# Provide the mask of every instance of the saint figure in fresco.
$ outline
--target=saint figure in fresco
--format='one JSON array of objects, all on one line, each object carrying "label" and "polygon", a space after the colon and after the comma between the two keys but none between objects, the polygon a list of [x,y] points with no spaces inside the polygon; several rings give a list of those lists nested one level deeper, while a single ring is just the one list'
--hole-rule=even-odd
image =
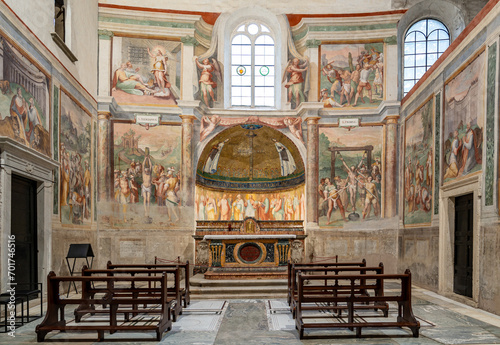
[{"label": "saint figure in fresco", "polygon": [[209,94],[214,103],[216,100],[214,90],[217,86],[217,84],[214,80],[214,75],[217,79],[222,80],[220,72],[220,68],[218,62],[213,57],[211,62],[207,57],[200,63],[197,56],[194,56],[193,58],[197,66],[201,71],[200,80],[199,78],[200,88],[203,95],[203,99],[206,105],[210,107],[209,103],[208,94]]},{"label": "saint figure in fresco", "polygon": [[127,71],[127,64],[123,62],[115,72],[113,77],[112,88],[114,90],[118,89],[130,94],[137,95],[149,95],[155,91],[151,89],[144,83],[139,75],[135,73],[134,74]]},{"label": "saint figure in fresco", "polygon": [[203,171],[207,173],[214,174],[217,172],[217,167],[220,156],[222,149],[224,146],[229,140],[229,138],[216,145],[214,145],[207,159],[203,168]]},{"label": "saint figure in fresco", "polygon": [[288,90],[288,102],[292,102],[292,98],[295,97],[295,107],[297,107],[301,102],[305,101],[305,96],[303,91],[304,81],[303,73],[308,69],[308,62],[307,58],[304,63],[300,64],[300,60],[297,58],[295,58],[291,60],[290,59],[284,73],[283,78],[283,83],[286,79],[285,89],[286,87]]},{"label": "saint figure in fresco", "polygon": [[291,153],[284,145],[273,138],[272,141],[274,142],[277,152],[278,150],[281,168],[281,176],[287,176],[293,173],[296,169],[296,165]]}]

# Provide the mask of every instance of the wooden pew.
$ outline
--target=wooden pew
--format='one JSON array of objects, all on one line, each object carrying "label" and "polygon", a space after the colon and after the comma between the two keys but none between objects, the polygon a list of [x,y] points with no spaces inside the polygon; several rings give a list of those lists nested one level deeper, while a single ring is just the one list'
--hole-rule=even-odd
[{"label": "wooden pew", "polygon": [[321,267],[325,268],[332,267],[366,267],[366,260],[364,259],[360,262],[338,262],[338,256],[337,261],[333,262],[301,263],[291,263],[291,261],[288,261],[288,268],[287,272],[288,280],[288,288],[287,301],[289,305],[291,305],[292,299],[291,290],[292,292],[292,265],[296,268]]},{"label": "wooden pew", "polygon": [[[155,331],[157,341],[161,340],[162,334],[172,329],[171,310],[173,299],[168,298],[167,285],[167,275],[138,277],[110,276],[56,276],[54,272],[50,272],[47,278],[47,297],[48,301],[47,310],[44,320],[36,326],[37,342],[43,342],[47,333],[58,330],[62,332],[71,331],[97,331],[99,341],[104,340],[104,332],[108,331],[112,334],[118,331]],[[85,324],[69,325],[65,319],[64,309],[66,305],[72,305],[89,306],[107,304],[110,310],[103,314],[107,316],[107,325],[98,324],[89,322]],[[118,324],[117,315],[122,313],[136,313],[158,315],[160,320],[154,320],[149,326],[137,323]],[[81,297],[64,299],[60,298],[62,282],[76,283],[81,282]],[[141,288],[145,294],[151,290],[146,286],[151,282],[159,282],[159,293],[153,296],[139,297],[133,300],[126,295]],[[96,298],[92,285],[97,283],[106,284],[102,290],[105,294],[105,298]],[[125,306],[136,305],[156,305],[160,307],[153,309],[125,309]],[[143,288],[136,285],[147,285]]]},{"label": "wooden pew", "polygon": [[[184,263],[166,264],[163,263],[159,264],[112,264],[111,261],[108,261],[107,266],[108,269],[121,269],[132,268],[155,269],[159,269],[178,268],[184,271],[185,280],[184,281],[184,287],[180,287],[180,292],[183,303],[185,309],[190,303],[190,284],[189,280],[190,272],[190,265],[188,260]],[[168,292],[174,292],[171,288]]]},{"label": "wooden pew", "polygon": [[[107,276],[116,276],[129,275],[134,277],[144,275],[149,276],[153,276],[165,274],[173,274],[173,287],[167,287],[167,296],[175,301],[171,307],[173,321],[176,322],[178,316],[182,314],[182,303],[180,283],[180,274],[179,269],[108,269],[88,269],[85,265],[82,270],[82,276],[92,276],[105,274]],[[139,297],[153,297],[161,292],[159,288],[149,282],[147,291],[141,287],[136,287],[133,283],[130,290],[125,293],[121,293],[119,297],[128,297],[134,300]],[[96,313],[92,308],[83,305],[75,310],[75,321],[80,321],[81,317],[89,313]],[[93,295],[105,292],[102,288],[95,288],[89,287],[88,290],[89,294]],[[138,303],[133,303],[133,310],[137,307]],[[97,313],[104,313],[106,310],[99,311]],[[134,317],[137,313],[130,314]],[[127,314],[125,318],[129,318]]]},{"label": "wooden pew", "polygon": [[[291,268],[292,280],[292,285],[290,289],[291,301],[290,306],[294,319],[297,304],[298,294],[298,279],[299,273],[306,275],[306,274],[315,275],[324,274],[325,278],[323,282],[317,281],[315,285],[311,285],[306,293],[318,294],[323,293],[327,295],[334,293],[335,295],[350,294],[351,292],[350,288],[343,289],[339,288],[334,290],[330,289],[329,283],[338,286],[338,281],[333,280],[331,275],[353,275],[376,274],[384,274],[384,267],[382,262],[378,266],[370,267],[356,267],[352,266],[348,267],[305,267],[297,270],[293,264]],[[379,302],[372,305],[368,304],[364,305],[356,305],[354,309],[367,309],[382,310],[385,317],[387,317],[389,308],[388,304]],[[331,309],[337,311],[339,316],[347,307],[337,303],[333,303]],[[384,289],[383,284],[378,284],[373,286],[375,295],[384,295]],[[368,289],[361,289],[353,291],[357,295],[370,295]],[[365,281],[361,281],[362,286]]]},{"label": "wooden pew", "polygon": [[[414,337],[418,337],[420,324],[413,315],[411,304],[411,272],[407,269],[404,274],[352,275],[306,275],[299,272],[298,285],[298,294],[296,316],[296,327],[299,332],[301,340],[304,336],[304,330],[308,328],[348,328],[352,330],[356,327],[356,336],[360,338],[362,327],[409,327]],[[396,301],[398,305],[398,315],[396,321],[387,320],[381,321],[369,321],[370,315],[365,315],[361,318],[354,318],[355,303],[361,304],[372,303],[387,303]],[[330,322],[307,322],[309,315],[304,315],[305,306],[316,305],[315,310],[332,309],[323,303],[331,304],[336,303],[345,303],[348,307],[347,316],[333,318],[325,312],[323,317],[329,317]],[[386,280],[399,280],[401,288],[397,295],[379,295],[377,285],[383,285]],[[316,281],[321,282],[327,279],[332,281],[329,287],[331,292],[328,296],[321,290],[318,294],[311,288],[315,285],[306,285],[306,281]],[[355,292],[363,289],[373,289],[376,293],[372,296],[360,295]],[[347,289],[351,292],[347,294],[335,294],[335,291]],[[312,318],[319,318],[317,315]]]}]

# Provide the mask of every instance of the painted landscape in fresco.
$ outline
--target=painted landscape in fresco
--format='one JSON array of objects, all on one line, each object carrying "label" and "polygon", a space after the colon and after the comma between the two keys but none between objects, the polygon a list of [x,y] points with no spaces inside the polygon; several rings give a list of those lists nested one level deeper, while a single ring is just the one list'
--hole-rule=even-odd
[{"label": "painted landscape in fresco", "polygon": [[22,54],[17,48],[12,45],[0,33],[0,135],[11,138],[50,157],[51,152],[50,143],[50,96],[49,92],[50,82],[48,76]]},{"label": "painted landscape in fresco", "polygon": [[483,155],[484,105],[485,63],[485,53],[483,52],[455,76],[445,84],[444,122],[443,129],[443,184],[472,174],[481,170]]},{"label": "painted landscape in fresco", "polygon": [[178,224],[181,217],[180,173],[181,149],[181,126],[159,126],[147,128],[137,124],[127,123],[114,123],[114,198],[112,208],[112,214],[107,216],[110,226],[119,226],[169,226]]},{"label": "painted landscape in fresco", "polygon": [[383,173],[382,169],[383,133],[383,126],[375,126],[371,127],[359,127],[348,130],[344,128],[320,128],[319,149],[319,176],[320,184],[318,188],[318,214],[320,226],[342,227],[345,222],[351,222],[376,219],[381,216]]},{"label": "painted landscape in fresco", "polygon": [[433,138],[434,129],[433,122],[433,102],[431,98],[419,109],[407,118],[405,124],[405,146],[404,157],[405,161],[404,172],[404,225],[430,224],[431,216],[433,188],[432,189],[434,171]]},{"label": "painted landscape in fresco", "polygon": [[90,115],[85,111],[72,99],[65,92],[61,92],[60,138],[60,148],[59,153],[61,165],[60,170],[60,212],[62,224],[73,224],[77,225],[90,224],[92,219],[92,196],[93,180],[91,172],[91,140],[92,120]]},{"label": "painted landscape in fresco", "polygon": [[321,54],[319,63],[320,69],[320,100],[328,107],[341,108],[345,107],[349,108],[354,107],[377,107],[384,98],[384,63],[383,42],[377,43],[337,44],[325,44],[321,45]]},{"label": "painted landscape in fresco", "polygon": [[196,220],[242,220],[246,217],[251,217],[261,220],[301,220],[305,219],[305,195],[303,186],[297,188],[293,190],[278,192],[261,193],[229,192],[222,192],[209,190],[198,186],[196,188]]},{"label": "painted landscape in fresco", "polygon": [[157,40],[123,37],[113,37],[112,86],[111,94],[118,103],[135,104],[147,104],[176,106],[176,99],[180,98],[181,78],[181,62],[182,44],[178,41]]}]

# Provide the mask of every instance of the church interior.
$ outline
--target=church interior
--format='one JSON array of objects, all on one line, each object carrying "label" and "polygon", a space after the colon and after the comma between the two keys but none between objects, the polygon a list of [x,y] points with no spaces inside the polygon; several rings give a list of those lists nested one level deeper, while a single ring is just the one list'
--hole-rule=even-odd
[{"label": "church interior", "polygon": [[[259,304],[262,299],[286,296],[262,284],[297,279],[299,297],[316,278],[301,276],[299,265],[326,262],[357,263],[388,275],[387,292],[401,290],[401,297],[413,295],[414,310],[421,327],[418,342],[408,320],[412,308],[397,299],[408,339],[390,340],[392,344],[500,344],[500,103],[500,0],[391,0],[311,1],[175,0],[0,0],[0,294],[0,328],[7,330],[7,312],[12,284],[40,287],[43,325],[52,317],[49,304],[65,303],[66,294],[80,283],[82,291],[109,282],[111,264],[128,264],[123,270],[164,263],[165,278],[127,277],[133,283],[166,287],[172,273],[176,285],[191,284],[192,304],[222,317],[197,320],[202,333],[173,331],[176,321],[193,315],[186,295],[167,312],[170,332],[164,333],[162,344],[236,344],[231,331],[255,323],[256,330],[244,343],[302,343],[303,329],[297,333],[295,321],[279,329],[280,315],[291,308],[282,299]],[[25,344],[44,340],[45,333],[32,322],[16,330]],[[84,264],[97,271],[76,283],[57,277],[80,276]],[[48,333],[45,340],[72,341],[57,321],[61,336]],[[248,325],[224,318],[231,315],[248,315]],[[292,298],[292,313],[298,320],[302,304]],[[221,302],[234,292],[239,303]],[[385,296],[378,289],[386,278],[379,278],[374,296]],[[357,277],[362,300],[366,281]],[[6,333],[0,335],[8,343],[18,343]],[[69,317],[79,319],[81,315],[66,308]],[[383,343],[370,338],[361,340],[366,344]],[[381,300],[374,299],[378,310],[384,310]],[[170,272],[167,264],[177,266],[177,273]],[[326,343],[350,343],[344,338]],[[443,321],[453,312],[458,313],[447,323]],[[366,268],[355,272],[371,275]],[[206,291],[220,287],[216,295]]]}]

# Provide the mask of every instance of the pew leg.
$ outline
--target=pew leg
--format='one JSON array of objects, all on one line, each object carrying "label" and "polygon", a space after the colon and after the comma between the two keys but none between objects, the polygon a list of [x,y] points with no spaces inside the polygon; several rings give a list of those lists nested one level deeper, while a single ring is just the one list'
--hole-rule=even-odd
[{"label": "pew leg", "polygon": [[413,337],[418,338],[419,336],[419,328],[417,327],[412,327],[410,328],[413,334]]},{"label": "pew leg", "polygon": [[[354,321],[354,311],[353,302],[348,302],[348,323],[352,324]],[[349,330],[353,331],[354,330],[353,327],[349,327]]]},{"label": "pew leg", "polygon": [[357,327],[356,330],[356,337],[358,338],[362,337],[361,336],[362,327]]},{"label": "pew leg", "polygon": [[98,338],[99,343],[100,341],[104,341],[104,331],[102,330],[98,330],[97,332]]},{"label": "pew leg", "polygon": [[37,342],[43,342],[45,338],[45,337],[48,333],[48,331],[39,331],[41,330],[37,331]]}]

